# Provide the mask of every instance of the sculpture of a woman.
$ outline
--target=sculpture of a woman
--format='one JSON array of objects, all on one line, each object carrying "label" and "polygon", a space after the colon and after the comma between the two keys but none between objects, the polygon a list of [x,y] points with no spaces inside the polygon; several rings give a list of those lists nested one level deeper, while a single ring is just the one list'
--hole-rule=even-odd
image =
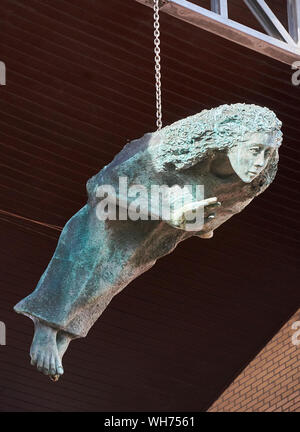
[{"label": "sculpture of a woman", "polygon": [[[247,104],[232,104],[201,112],[127,144],[111,163],[87,182],[88,203],[68,221],[61,234],[56,250],[35,291],[15,306],[15,311],[31,318],[35,325],[35,332],[31,348],[31,363],[44,373],[55,379],[63,374],[62,358],[71,340],[85,336],[115,295],[138,276],[153,266],[157,259],[171,252],[178,243],[192,236],[211,238],[214,230],[235,214],[239,212],[268,187],[275,177],[278,161],[278,149],[282,142],[281,123],[273,112],[266,108]],[[170,189],[187,185],[203,185],[204,196],[200,202],[195,199],[187,208],[178,199],[173,202],[173,212],[168,220],[160,216],[154,220],[143,218],[135,220],[101,220],[97,211],[101,198],[98,192],[100,186],[109,185],[116,190],[116,203],[120,209],[124,201],[118,186],[120,177],[127,179],[129,185],[141,185],[148,190],[153,185],[167,185]],[[187,218],[193,208],[194,212],[200,208],[204,209],[204,219],[201,228],[187,229]],[[129,196],[126,204],[129,208],[135,200]],[[150,207],[149,214],[154,212]]]}]

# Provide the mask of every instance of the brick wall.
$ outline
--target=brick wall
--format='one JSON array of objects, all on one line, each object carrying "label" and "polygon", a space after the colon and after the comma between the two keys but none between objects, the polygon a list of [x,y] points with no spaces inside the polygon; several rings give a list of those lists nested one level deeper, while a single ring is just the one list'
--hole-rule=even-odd
[{"label": "brick wall", "polygon": [[300,308],[295,315],[288,321],[274,337],[213,404],[208,411],[215,412],[239,412],[254,411],[262,412],[269,411],[300,412],[300,345],[294,345],[292,342],[292,336],[300,342],[300,336],[295,335],[297,330],[291,328],[293,323],[300,320]]}]

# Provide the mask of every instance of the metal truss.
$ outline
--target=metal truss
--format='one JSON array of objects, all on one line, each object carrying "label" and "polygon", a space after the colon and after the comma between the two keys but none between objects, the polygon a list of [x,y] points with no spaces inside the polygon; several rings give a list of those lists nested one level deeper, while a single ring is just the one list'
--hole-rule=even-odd
[{"label": "metal truss", "polygon": [[[179,19],[201,28],[280,61],[291,65],[296,61],[300,61],[300,0],[286,0],[289,29],[285,28],[264,0],[244,0],[245,5],[247,6],[262,26],[266,33],[261,32],[232,20],[228,16],[228,7],[227,0],[211,0],[211,10],[206,9],[186,0],[161,0],[161,6],[160,10]],[[135,0],[138,2],[148,6],[153,7],[153,0]]]}]

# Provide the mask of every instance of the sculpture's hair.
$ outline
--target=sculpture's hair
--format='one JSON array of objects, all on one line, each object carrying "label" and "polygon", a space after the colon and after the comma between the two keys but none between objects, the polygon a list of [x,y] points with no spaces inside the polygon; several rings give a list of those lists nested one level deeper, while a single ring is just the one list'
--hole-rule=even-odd
[{"label": "sculpture's hair", "polygon": [[204,110],[197,114],[178,121],[170,125],[165,127],[160,131],[161,141],[154,163],[155,167],[158,171],[163,171],[167,170],[171,167],[176,170],[187,169],[202,160],[212,156],[217,151],[225,151],[241,142],[245,141],[247,134],[255,132],[266,132],[273,135],[272,145],[279,147],[282,141],[281,122],[277,117],[274,112],[267,108],[251,104],[239,104],[224,105],[208,110]]}]

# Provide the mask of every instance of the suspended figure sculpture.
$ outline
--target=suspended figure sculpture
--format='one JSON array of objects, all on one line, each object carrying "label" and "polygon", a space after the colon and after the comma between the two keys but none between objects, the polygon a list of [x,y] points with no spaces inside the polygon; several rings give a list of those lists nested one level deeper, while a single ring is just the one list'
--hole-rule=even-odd
[{"label": "suspended figure sculpture", "polygon": [[[281,123],[273,112],[260,106],[243,104],[232,104],[206,110],[128,143],[115,158],[87,183],[88,203],[70,219],[62,231],[55,253],[33,293],[15,305],[15,311],[31,318],[36,326],[30,353],[32,364],[56,381],[63,373],[62,358],[71,340],[85,336],[115,295],[134,279],[154,265],[157,259],[173,251],[178,243],[192,236],[211,238],[214,230],[235,214],[239,212],[268,187],[275,177],[278,161],[278,149],[282,140]],[[166,185],[171,191],[189,185],[203,185],[204,195],[200,201],[195,199],[187,206],[173,194],[169,195],[171,212],[169,219],[164,219],[159,209],[145,203],[140,219],[133,220],[127,217],[106,219],[99,217],[99,207],[105,198],[98,193],[100,185],[108,185],[116,191],[115,205],[124,211],[136,207],[135,197],[127,197],[127,204],[118,186],[120,178],[126,178],[128,186],[142,185],[147,192],[152,185]],[[204,218],[200,227],[187,222],[199,209],[203,210]],[[149,218],[155,213],[155,219]]]}]

